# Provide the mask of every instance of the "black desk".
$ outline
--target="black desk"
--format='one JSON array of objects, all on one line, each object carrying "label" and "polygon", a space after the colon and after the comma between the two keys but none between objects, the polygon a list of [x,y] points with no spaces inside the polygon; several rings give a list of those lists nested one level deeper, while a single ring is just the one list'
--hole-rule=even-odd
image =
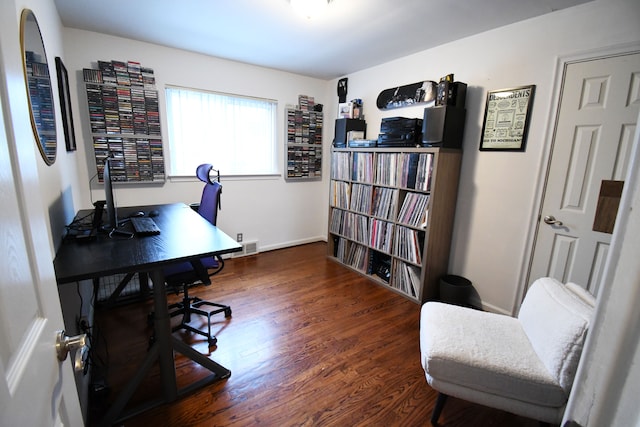
[{"label": "black desk", "polygon": [[[118,208],[119,217],[125,217],[134,212],[157,210],[160,214],[153,218],[161,231],[158,235],[141,237],[125,238],[117,236],[110,238],[105,234],[99,234],[95,241],[81,243],[71,242],[62,244],[53,260],[58,284],[98,278],[119,273],[148,272],[153,282],[155,341],[139,369],[105,415],[103,424],[110,425],[117,420],[131,397],[156,360],[159,362],[162,388],[162,399],[147,404],[124,417],[131,416],[166,402],[174,401],[179,397],[213,381],[229,377],[231,372],[186,344],[172,335],[171,330],[162,268],[172,263],[195,259],[210,255],[220,255],[240,251],[241,247],[238,243],[184,204],[171,204]],[[174,351],[181,353],[210,370],[213,374],[182,389],[177,389]]]}]

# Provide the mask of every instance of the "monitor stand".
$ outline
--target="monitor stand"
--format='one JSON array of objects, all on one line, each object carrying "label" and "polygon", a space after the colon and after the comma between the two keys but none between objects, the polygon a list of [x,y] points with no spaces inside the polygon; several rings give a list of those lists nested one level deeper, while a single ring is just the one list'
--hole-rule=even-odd
[{"label": "monitor stand", "polygon": [[[122,237],[131,238],[134,236],[134,233],[118,229],[119,226],[121,225],[121,221],[118,221],[118,227],[114,228],[110,228],[110,226],[106,225],[102,225],[102,219],[104,208],[106,201],[102,200],[94,202],[94,207],[93,228],[107,234],[111,237],[112,236],[118,236]],[[122,222],[122,223],[126,223],[126,221]]]},{"label": "monitor stand", "polygon": [[107,233],[110,237],[117,236],[129,238],[133,238],[134,234],[133,232],[126,231],[115,228],[116,229],[103,228],[102,230]]}]

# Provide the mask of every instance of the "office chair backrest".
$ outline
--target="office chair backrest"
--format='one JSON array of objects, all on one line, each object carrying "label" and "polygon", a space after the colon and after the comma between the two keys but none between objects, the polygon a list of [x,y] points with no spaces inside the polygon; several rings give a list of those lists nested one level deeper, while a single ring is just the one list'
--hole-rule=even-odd
[{"label": "office chair backrest", "polygon": [[198,212],[204,218],[214,225],[216,225],[217,219],[217,215],[220,204],[220,200],[222,189],[222,185],[217,181],[211,180],[210,173],[213,168],[212,164],[202,164],[197,167],[196,176],[205,183],[203,190]]}]

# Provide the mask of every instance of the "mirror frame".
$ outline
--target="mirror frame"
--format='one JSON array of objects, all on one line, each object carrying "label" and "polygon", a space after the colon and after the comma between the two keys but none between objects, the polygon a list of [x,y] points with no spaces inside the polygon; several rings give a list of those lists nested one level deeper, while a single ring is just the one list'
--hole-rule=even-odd
[{"label": "mirror frame", "polygon": [[[49,63],[47,59],[44,43],[38,22],[32,10],[24,9],[21,14],[20,39],[24,77],[28,101],[31,124],[36,143],[44,161],[47,165],[51,165],[55,162],[57,153],[57,135],[55,113],[55,107]],[[42,57],[38,62],[32,61],[29,68],[27,57],[27,45],[30,40],[39,40],[41,45],[36,48],[41,49]],[[27,37],[27,23],[31,19],[35,25],[34,32]],[[38,67],[41,75],[33,76],[33,66],[36,62],[44,66]],[[43,105],[51,107],[43,110]],[[37,109],[33,108],[35,104],[39,105]],[[37,49],[30,49],[31,53]]]}]

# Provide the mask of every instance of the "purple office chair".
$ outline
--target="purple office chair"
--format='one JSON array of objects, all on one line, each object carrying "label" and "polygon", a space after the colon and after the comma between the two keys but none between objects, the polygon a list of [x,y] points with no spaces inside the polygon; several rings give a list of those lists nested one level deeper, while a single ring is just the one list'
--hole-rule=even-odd
[{"label": "purple office chair", "polygon": [[[206,337],[210,346],[216,345],[217,339],[211,332],[211,316],[224,311],[225,317],[230,317],[232,312],[230,306],[204,300],[199,297],[189,297],[189,287],[199,284],[211,285],[210,277],[220,272],[224,266],[224,260],[219,256],[211,256],[192,262],[184,262],[169,266],[164,269],[165,278],[167,285],[183,293],[183,299],[179,302],[168,306],[170,317],[182,315],[181,323],[173,328],[173,331],[184,329]],[[205,183],[200,203],[192,205],[192,208],[211,223],[216,225],[218,211],[220,207],[220,199],[222,188],[220,181],[219,171],[215,170],[211,164],[200,164],[196,170],[196,176]],[[190,325],[192,313],[207,317],[207,332],[203,331]],[[213,180],[211,176],[212,172],[216,172],[216,176]],[[206,308],[214,307],[210,310]]]}]

